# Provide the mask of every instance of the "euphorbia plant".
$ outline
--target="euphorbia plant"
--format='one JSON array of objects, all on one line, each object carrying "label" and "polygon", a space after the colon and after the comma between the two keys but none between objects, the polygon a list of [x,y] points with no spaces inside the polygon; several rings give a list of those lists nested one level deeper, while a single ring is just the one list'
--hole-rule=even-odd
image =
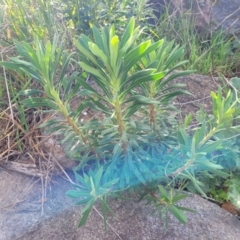
[{"label": "euphorbia plant", "polygon": [[[126,153],[130,138],[128,134],[132,132],[134,124],[130,119],[135,112],[139,111],[140,107],[149,105],[150,109],[149,118],[151,125],[154,120],[154,106],[167,106],[173,98],[180,94],[186,93],[186,91],[182,90],[183,84],[167,85],[170,81],[180,76],[189,74],[193,71],[183,71],[164,78],[169,73],[186,62],[176,62],[181,58],[184,53],[184,49],[176,47],[172,50],[173,42],[167,45],[163,39],[153,43],[150,39],[137,45],[136,40],[140,37],[141,31],[139,27],[135,28],[134,23],[134,18],[132,18],[127,27],[121,39],[115,33],[114,25],[109,28],[103,28],[101,34],[94,26],[93,29],[94,42],[83,34],[75,43],[80,52],[79,56],[80,60],[79,65],[93,78],[95,83],[102,89],[103,95],[96,91],[90,86],[83,81],[82,82],[85,88],[92,92],[93,97],[89,96],[89,100],[93,101],[101,111],[110,116],[112,121],[117,125],[118,135],[121,142],[122,150]],[[140,86],[144,92],[136,92],[132,94],[134,89]],[[137,63],[141,66],[138,70],[136,67]]]},{"label": "euphorbia plant", "polygon": [[[149,200],[154,202],[157,208],[166,212],[171,211],[182,223],[186,222],[186,218],[181,210],[189,210],[179,206],[175,203],[187,196],[171,190],[169,193],[159,186],[160,195],[150,186],[160,180],[165,182],[180,175],[186,174],[188,169],[194,169],[201,161],[202,148],[194,149],[199,132],[195,134],[193,140],[183,130],[179,129],[180,145],[183,153],[179,155],[178,144],[167,150],[162,146],[160,137],[156,137],[158,124],[155,120],[157,116],[156,110],[168,111],[171,100],[177,95],[185,93],[179,84],[169,85],[174,78],[191,73],[190,71],[175,73],[171,72],[183,64],[177,62],[184,53],[182,48],[172,48],[173,42],[167,44],[163,39],[156,42],[149,40],[140,42],[142,29],[135,28],[134,18],[132,18],[122,36],[118,37],[115,33],[114,26],[104,28],[100,31],[93,26],[93,40],[84,35],[74,41],[79,51],[79,65],[84,71],[81,75],[77,72],[68,77],[66,70],[72,56],[66,53],[63,49],[64,44],[58,42],[56,37],[51,45],[50,41],[45,44],[36,39],[34,48],[26,43],[16,45],[18,51],[24,59],[12,58],[10,63],[0,63],[6,67],[25,72],[40,84],[42,89],[30,89],[21,93],[30,97],[22,101],[28,107],[46,107],[62,114],[65,120],[51,120],[44,125],[56,133],[65,135],[63,142],[67,142],[71,158],[80,161],[78,169],[82,167],[82,174],[76,173],[77,180],[81,183],[77,190],[69,191],[68,195],[72,197],[82,197],[80,204],[86,204],[82,212],[83,216],[80,225],[84,224],[95,201],[100,200],[104,215],[109,208],[107,204],[107,196],[112,193],[122,191],[134,185],[142,185],[149,196]],[[88,122],[82,122],[78,119],[86,106],[103,113],[106,117],[101,121],[95,118]],[[84,97],[77,108],[73,110],[70,103],[73,98],[78,96]],[[203,133],[202,146],[205,151],[209,139],[207,133],[208,129],[198,131]],[[98,87],[97,89],[86,82],[87,73],[92,78]],[[149,120],[147,124],[142,116],[142,108],[150,109],[146,115]],[[221,169],[217,164],[211,164],[209,170],[216,169]],[[186,148],[191,146],[193,150],[191,157]],[[89,168],[84,168],[88,162]]]},{"label": "euphorbia plant", "polygon": [[[149,139],[149,131],[152,135],[152,125],[144,125],[144,121],[134,121],[133,115],[143,106],[157,107],[162,106],[167,110],[167,106],[174,97],[187,92],[179,89],[182,85],[167,86],[169,88],[164,89],[170,81],[179,76],[189,74],[193,71],[182,72],[163,78],[185,62],[177,63],[178,59],[184,54],[183,49],[177,47],[172,50],[172,43],[168,46],[163,39],[156,42],[149,40],[137,44],[141,31],[134,26],[134,19],[131,19],[121,39],[115,34],[114,25],[109,28],[103,28],[101,33],[93,26],[93,31],[94,41],[83,35],[78,39],[75,43],[80,52],[79,56],[80,60],[79,64],[92,78],[102,91],[102,95],[82,80],[82,84],[89,92],[86,103],[95,103],[98,111],[100,110],[106,114],[112,124],[104,126],[99,147],[104,152],[111,152],[110,162],[103,165],[103,170],[85,175],[84,179],[78,176],[78,180],[83,184],[89,182],[86,187],[90,192],[98,188],[93,184],[96,181],[99,188],[99,182],[106,183],[114,181],[115,185],[113,189],[117,190],[127,188],[132,185],[141,182],[145,187],[149,180],[154,180],[163,174],[164,164],[156,157],[161,155],[161,148],[158,148],[158,152],[148,151]],[[105,190],[105,194],[100,194],[94,196],[88,195],[84,201],[88,203],[83,211],[83,216],[80,225],[84,223],[92,205],[97,199],[101,200],[104,212],[107,206],[105,197],[107,192]],[[172,193],[168,198],[165,191],[166,200],[162,201],[164,209],[172,211],[177,218],[182,222],[187,221],[178,207],[174,205],[175,201],[175,197]],[[67,194],[74,197],[78,197],[81,191],[72,191]],[[151,192],[152,199],[158,201],[158,195]],[[142,93],[134,91],[138,86],[143,89]],[[186,197],[176,194],[176,200]],[[154,109],[149,115],[150,122]],[[144,63],[149,60],[149,65]],[[93,181],[97,175],[97,180]],[[92,179],[91,184],[88,179]],[[137,68],[138,63],[141,67]]]},{"label": "euphorbia plant", "polygon": [[[69,196],[85,198],[80,203],[86,203],[81,224],[85,222],[92,206],[96,200],[101,199],[104,212],[107,208],[106,198],[110,191],[124,190],[134,184],[142,183],[146,187],[149,180],[155,180],[164,174],[164,162],[159,161],[156,154],[148,151],[145,147],[149,142],[149,133],[150,127],[141,122],[141,119],[135,120],[131,117],[138,111],[141,106],[147,106],[151,104],[160,104],[156,96],[150,96],[139,93],[133,94],[135,88],[149,82],[160,81],[170,72],[167,66],[160,69],[153,66],[143,66],[143,69],[136,70],[136,64],[141,62],[144,57],[163,46],[164,40],[153,42],[149,40],[138,43],[142,30],[135,28],[135,22],[132,17],[121,38],[115,35],[114,26],[103,28],[101,33],[93,26],[94,42],[83,34],[79,39],[74,41],[79,51],[80,67],[91,76],[101,91],[97,91],[85,81],[86,74],[73,73],[70,77],[65,73],[71,57],[63,48],[64,44],[55,37],[53,43],[48,42],[45,44],[36,38],[33,48],[27,43],[16,43],[17,50],[24,59],[12,58],[10,62],[1,64],[9,68],[23,72],[31,77],[40,84],[41,89],[28,89],[21,94],[30,97],[22,101],[26,107],[46,107],[62,114],[65,120],[51,120],[42,126],[46,127],[57,134],[62,134],[66,137],[62,141],[68,143],[70,155],[74,160],[80,160],[80,167],[84,167],[87,160],[93,160],[91,170],[85,173],[83,177],[76,174],[79,181],[87,187],[81,192],[69,192]],[[101,122],[95,119],[88,122],[79,122],[79,116],[86,107],[90,107],[105,114],[105,119]],[[185,222],[183,215],[173,205],[175,201],[172,194],[164,200],[164,206],[168,204],[180,221]],[[85,98],[79,105],[76,110],[71,109],[70,102],[74,96],[81,96]],[[169,93],[169,98],[184,93],[179,91],[174,93]],[[157,195],[152,193],[152,197],[157,198]],[[167,54],[171,55],[171,51]]]},{"label": "euphorbia plant", "polygon": [[194,71],[179,71],[174,73],[173,71],[178,68],[184,65],[187,61],[178,62],[179,60],[184,54],[184,46],[181,47],[177,46],[173,48],[174,44],[174,40],[168,43],[162,38],[160,47],[150,53],[141,59],[138,65],[139,68],[154,68],[158,71],[164,71],[166,74],[164,78],[159,79],[156,81],[145,82],[141,84],[141,90],[145,96],[147,96],[152,99],[157,101],[156,105],[155,103],[149,104],[149,123],[152,129],[156,131],[156,125],[160,124],[157,121],[157,116],[156,112],[160,110],[166,111],[167,110],[172,110],[169,105],[170,101],[178,95],[183,94],[188,94],[188,92],[182,89],[186,85],[179,83],[169,84],[173,80],[180,76],[188,75]]},{"label": "euphorbia plant", "polygon": [[[48,109],[59,112],[65,118],[62,120],[52,120],[43,125],[49,127],[48,130],[60,134],[64,134],[67,139],[73,139],[76,144],[70,145],[74,151],[74,146],[81,146],[82,150],[86,152],[86,153],[95,152],[92,145],[88,131],[84,128],[81,125],[77,120],[78,119],[79,111],[74,111],[71,109],[69,104],[74,96],[79,91],[80,85],[75,79],[84,78],[84,74],[81,75],[75,72],[70,76],[66,76],[66,70],[71,59],[72,54],[68,54],[64,49],[64,43],[59,41],[58,37],[55,36],[52,43],[49,41],[45,44],[36,37],[34,43],[35,47],[31,47],[27,42],[20,43],[16,42],[15,46],[19,53],[24,59],[13,57],[10,62],[3,62],[1,64],[10,69],[20,71],[26,74],[36,81],[41,86],[37,89],[27,89],[20,94],[30,96],[21,102],[27,107],[34,108],[45,107]],[[81,102],[79,104],[78,109],[84,109]],[[76,85],[72,88],[70,87]]]},{"label": "euphorbia plant", "polygon": [[81,61],[79,63],[83,70],[90,74],[96,83],[101,89],[104,94],[101,94],[82,81],[85,88],[92,92],[93,97],[89,97],[97,106],[99,110],[103,111],[107,116],[111,116],[111,120],[117,125],[118,135],[123,150],[126,154],[129,139],[128,130],[130,128],[128,120],[138,109],[139,105],[154,103],[154,101],[149,98],[139,95],[131,96],[131,90],[143,83],[149,81],[156,81],[164,77],[165,73],[164,71],[158,72],[153,68],[147,68],[130,74],[132,69],[144,56],[158,48],[163,43],[160,41],[153,43],[149,40],[143,42],[138,45],[135,45],[136,40],[140,34],[139,28],[134,29],[134,19],[132,18],[125,31],[121,39],[115,34],[114,26],[102,29],[102,34],[93,26],[93,34],[95,42],[84,35],[79,38],[79,40],[75,40],[75,44],[80,51],[79,57]]}]

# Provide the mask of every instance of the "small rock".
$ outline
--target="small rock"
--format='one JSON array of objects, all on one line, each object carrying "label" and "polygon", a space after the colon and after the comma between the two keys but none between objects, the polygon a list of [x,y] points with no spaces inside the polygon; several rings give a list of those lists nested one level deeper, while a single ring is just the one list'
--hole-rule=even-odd
[{"label": "small rock", "polygon": [[167,2],[167,4],[171,1],[171,13],[177,12],[181,15],[185,13],[192,15],[196,20],[195,25],[197,32],[204,33],[221,29],[227,34],[234,34],[240,36],[240,0],[174,0],[170,1],[162,0],[149,0],[155,10],[153,11],[158,19],[165,8]]},{"label": "small rock", "polygon": [[212,9],[212,21],[214,25],[213,27],[216,28],[226,31],[226,33],[233,34],[240,36],[240,1],[238,0],[217,0]]}]

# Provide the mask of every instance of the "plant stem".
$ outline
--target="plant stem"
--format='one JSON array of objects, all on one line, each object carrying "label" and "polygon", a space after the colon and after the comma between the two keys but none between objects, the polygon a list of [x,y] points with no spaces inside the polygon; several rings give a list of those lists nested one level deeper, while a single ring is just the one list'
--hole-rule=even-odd
[{"label": "plant stem", "polygon": [[[117,98],[114,105],[115,108],[116,120],[117,118],[118,130],[121,138],[123,135],[124,130],[125,132],[124,120],[123,122],[123,117],[121,109],[121,106],[118,98]],[[122,144],[122,147],[125,153],[126,153],[127,145],[128,144],[124,141]]]},{"label": "plant stem", "polygon": [[169,176],[173,177],[178,175],[182,172],[188,168],[192,165],[194,161],[190,159],[191,160],[188,160],[185,164],[185,165],[178,169],[174,172],[168,175]]},{"label": "plant stem", "polygon": [[213,136],[218,130],[218,129],[214,127],[215,128],[212,128],[210,132],[202,139],[198,145],[197,149],[199,149]]},{"label": "plant stem", "polygon": [[155,108],[154,110],[154,106],[155,105],[151,104],[149,106],[149,119],[150,125],[153,129],[154,131],[155,127],[155,117],[154,112]]},{"label": "plant stem", "polygon": [[121,108],[119,101],[119,99],[117,99],[115,103],[115,112],[117,120],[118,126],[118,128],[120,136],[122,136],[125,129],[124,123],[123,122],[123,118]]},{"label": "plant stem", "polygon": [[68,124],[72,127],[73,131],[79,136],[81,136],[82,140],[83,140],[84,144],[89,145],[91,152],[92,152],[97,155],[97,154],[94,148],[92,147],[90,142],[88,138],[84,135],[77,125],[75,121],[70,117],[69,118],[69,114],[63,103],[60,99],[57,99],[56,102],[59,108],[61,113],[66,120]]},{"label": "plant stem", "polygon": [[[154,104],[150,104],[149,107],[149,120],[150,126],[154,131],[155,129],[155,108]],[[155,91],[156,87],[154,82],[150,83],[150,88],[149,97],[150,99],[154,99],[156,94]]]},{"label": "plant stem", "polygon": [[144,183],[144,186],[152,197],[156,199],[156,201],[165,206],[168,204],[160,198],[160,197],[155,194],[155,192],[146,185]]}]

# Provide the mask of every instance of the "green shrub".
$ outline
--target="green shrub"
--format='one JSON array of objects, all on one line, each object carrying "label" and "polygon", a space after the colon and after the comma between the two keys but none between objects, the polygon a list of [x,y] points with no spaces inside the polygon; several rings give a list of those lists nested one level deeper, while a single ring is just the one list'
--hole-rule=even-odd
[{"label": "green shrub", "polygon": [[135,17],[137,25],[146,26],[148,25],[147,21],[149,17],[153,15],[152,10],[147,3],[147,0],[112,0],[92,0],[88,1],[78,0],[63,0],[64,6],[64,11],[65,18],[69,25],[69,26],[73,26],[75,30],[79,33],[83,33],[89,36],[92,32],[92,26],[101,27],[108,26],[112,24],[115,24],[120,32],[124,32],[125,23],[129,21],[131,17]]},{"label": "green shrub", "polygon": [[[75,72],[70,75],[66,72],[73,55],[64,51],[64,39],[61,43],[56,36],[51,44],[50,40],[45,44],[36,38],[33,47],[25,42],[15,44],[21,58],[12,57],[10,61],[0,63],[5,67],[23,72],[41,85],[41,89],[30,89],[20,92],[24,96],[29,96],[21,102],[29,108],[45,107],[62,114],[64,120],[51,120],[41,126],[47,127],[48,131],[64,135],[63,141],[66,145],[72,159],[80,162],[75,172],[79,184],[73,185],[78,189],[67,191],[69,196],[81,199],[78,204],[85,204],[79,226],[84,224],[94,204],[98,199],[101,203],[104,219],[110,208],[107,203],[108,196],[119,194],[128,189],[140,186],[144,189],[143,196],[152,202],[161,215],[164,211],[167,217],[169,211],[182,223],[186,223],[186,216],[181,212],[188,209],[175,204],[188,195],[173,190],[175,180],[188,179],[201,194],[205,195],[196,176],[200,173],[206,171],[210,174],[225,178],[229,175],[222,170],[223,166],[211,155],[218,150],[223,150],[229,132],[238,130],[238,126],[233,126],[233,122],[240,112],[237,100],[229,89],[224,96],[221,89],[216,93],[211,93],[213,104],[213,116],[209,117],[202,109],[200,116],[201,126],[195,129],[193,135],[187,130],[191,120],[191,115],[187,116],[183,125],[173,128],[166,119],[165,124],[160,124],[161,117],[171,115],[171,100],[180,94],[187,94],[182,85],[170,83],[177,77],[189,74],[193,71],[172,72],[186,62],[179,62],[185,52],[183,47],[174,46],[173,42],[168,43],[163,39],[156,42],[149,40],[139,42],[142,30],[135,26],[135,21],[132,17],[121,38],[116,35],[114,26],[101,28],[101,32],[93,26],[93,40],[84,35],[73,41],[79,50],[78,57],[83,73]],[[87,122],[78,120],[81,114],[88,107],[103,114],[104,120],[95,118]],[[71,101],[76,96],[84,97],[75,110],[71,109]],[[97,86],[98,90],[94,89],[86,80],[88,74]],[[166,132],[164,128],[171,129]]]}]

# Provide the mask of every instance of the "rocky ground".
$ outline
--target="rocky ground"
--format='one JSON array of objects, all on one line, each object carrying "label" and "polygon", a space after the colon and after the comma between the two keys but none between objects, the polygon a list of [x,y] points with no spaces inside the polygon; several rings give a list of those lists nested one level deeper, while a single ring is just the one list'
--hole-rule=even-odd
[{"label": "rocky ground", "polygon": [[211,202],[209,202],[196,195],[191,195],[181,203],[183,205],[196,210],[196,213],[187,213],[188,219],[188,223],[185,225],[180,224],[174,217],[170,217],[168,231],[164,227],[164,222],[158,219],[157,215],[149,215],[152,209],[143,202],[139,203],[135,200],[131,201],[126,201],[111,199],[110,204],[117,217],[110,216],[108,219],[108,231],[104,230],[103,222],[100,214],[97,213],[98,205],[91,214],[86,225],[81,228],[77,228],[81,207],[74,205],[74,201],[66,196],[65,192],[72,188],[71,184],[61,176],[55,176],[48,188],[46,198],[43,206],[41,202],[42,190],[41,182],[26,176],[13,172],[7,172],[0,170],[0,230],[0,240],[38,240],[42,239],[47,240],[80,240],[84,239],[89,240],[115,240],[119,239],[128,240],[173,240],[177,239],[212,240],[238,240],[240,235],[240,221],[235,217]]}]

